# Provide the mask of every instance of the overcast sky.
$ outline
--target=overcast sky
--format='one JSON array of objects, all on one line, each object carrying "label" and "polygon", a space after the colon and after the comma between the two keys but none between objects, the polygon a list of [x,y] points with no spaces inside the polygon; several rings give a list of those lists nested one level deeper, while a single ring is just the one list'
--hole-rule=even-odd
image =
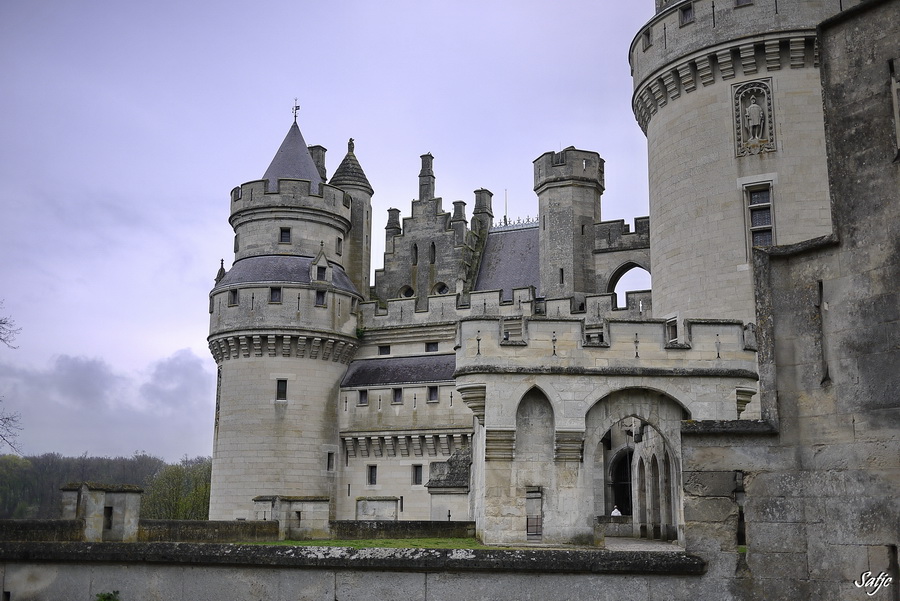
[{"label": "overcast sky", "polygon": [[494,192],[494,213],[500,218],[506,197],[511,218],[537,215],[537,201],[532,189],[532,161],[544,152],[574,146],[599,152],[607,160],[603,219],[631,219],[647,214],[646,140],[633,119],[627,51],[633,36],[654,11],[651,0],[623,4],[596,0],[310,1],[238,3],[199,1],[6,0],[0,4],[0,188],[0,283],[1,315],[12,317],[21,329],[14,351],[0,345],[0,409],[21,413],[20,445],[25,454],[55,453],[117,456],[143,451],[171,460],[212,453],[215,365],[206,346],[208,295],[221,258],[232,262],[232,232],[227,222],[231,188],[261,177],[291,125],[293,98],[302,106],[298,121],[307,143],[326,146],[329,177],[347,150],[347,138],[356,139],[356,154],[374,188],[373,267],[381,267],[386,209],[397,206],[405,217],[418,190],[419,154],[435,155],[436,191],[449,211],[454,200],[465,200],[471,216],[474,190],[484,187]]}]

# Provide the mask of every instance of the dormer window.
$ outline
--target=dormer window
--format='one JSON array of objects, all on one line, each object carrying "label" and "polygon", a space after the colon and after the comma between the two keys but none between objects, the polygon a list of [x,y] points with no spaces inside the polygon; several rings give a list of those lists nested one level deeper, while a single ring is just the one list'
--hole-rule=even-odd
[{"label": "dormer window", "polygon": [[316,280],[321,281],[325,281],[326,279],[326,269],[328,269],[324,266],[317,266],[316,269]]}]

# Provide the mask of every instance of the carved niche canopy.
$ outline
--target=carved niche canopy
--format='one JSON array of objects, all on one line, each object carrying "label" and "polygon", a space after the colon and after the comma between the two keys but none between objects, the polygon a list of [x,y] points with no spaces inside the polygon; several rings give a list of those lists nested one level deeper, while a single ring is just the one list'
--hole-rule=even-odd
[{"label": "carved niche canopy", "polygon": [[732,85],[736,153],[738,157],[758,154],[762,152],[776,152],[776,144],[771,87],[771,79],[763,79]]}]

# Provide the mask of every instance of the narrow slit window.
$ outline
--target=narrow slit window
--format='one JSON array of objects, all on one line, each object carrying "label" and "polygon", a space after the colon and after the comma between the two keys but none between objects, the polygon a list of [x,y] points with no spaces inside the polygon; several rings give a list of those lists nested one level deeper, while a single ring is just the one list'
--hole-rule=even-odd
[{"label": "narrow slit window", "polygon": [[775,243],[771,186],[748,189],[748,218],[751,246],[770,246]]}]

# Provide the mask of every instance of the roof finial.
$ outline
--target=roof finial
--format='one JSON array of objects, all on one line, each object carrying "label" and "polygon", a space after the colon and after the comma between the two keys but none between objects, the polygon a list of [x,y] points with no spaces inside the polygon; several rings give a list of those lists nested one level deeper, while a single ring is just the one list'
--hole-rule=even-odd
[{"label": "roof finial", "polygon": [[354,139],[353,138],[349,138],[348,145],[348,153],[354,153],[355,147]]},{"label": "roof finial", "polygon": [[300,109],[300,107],[298,103],[298,98],[295,97],[295,101],[292,110],[294,118],[294,122],[296,125],[297,119],[297,114]]}]

